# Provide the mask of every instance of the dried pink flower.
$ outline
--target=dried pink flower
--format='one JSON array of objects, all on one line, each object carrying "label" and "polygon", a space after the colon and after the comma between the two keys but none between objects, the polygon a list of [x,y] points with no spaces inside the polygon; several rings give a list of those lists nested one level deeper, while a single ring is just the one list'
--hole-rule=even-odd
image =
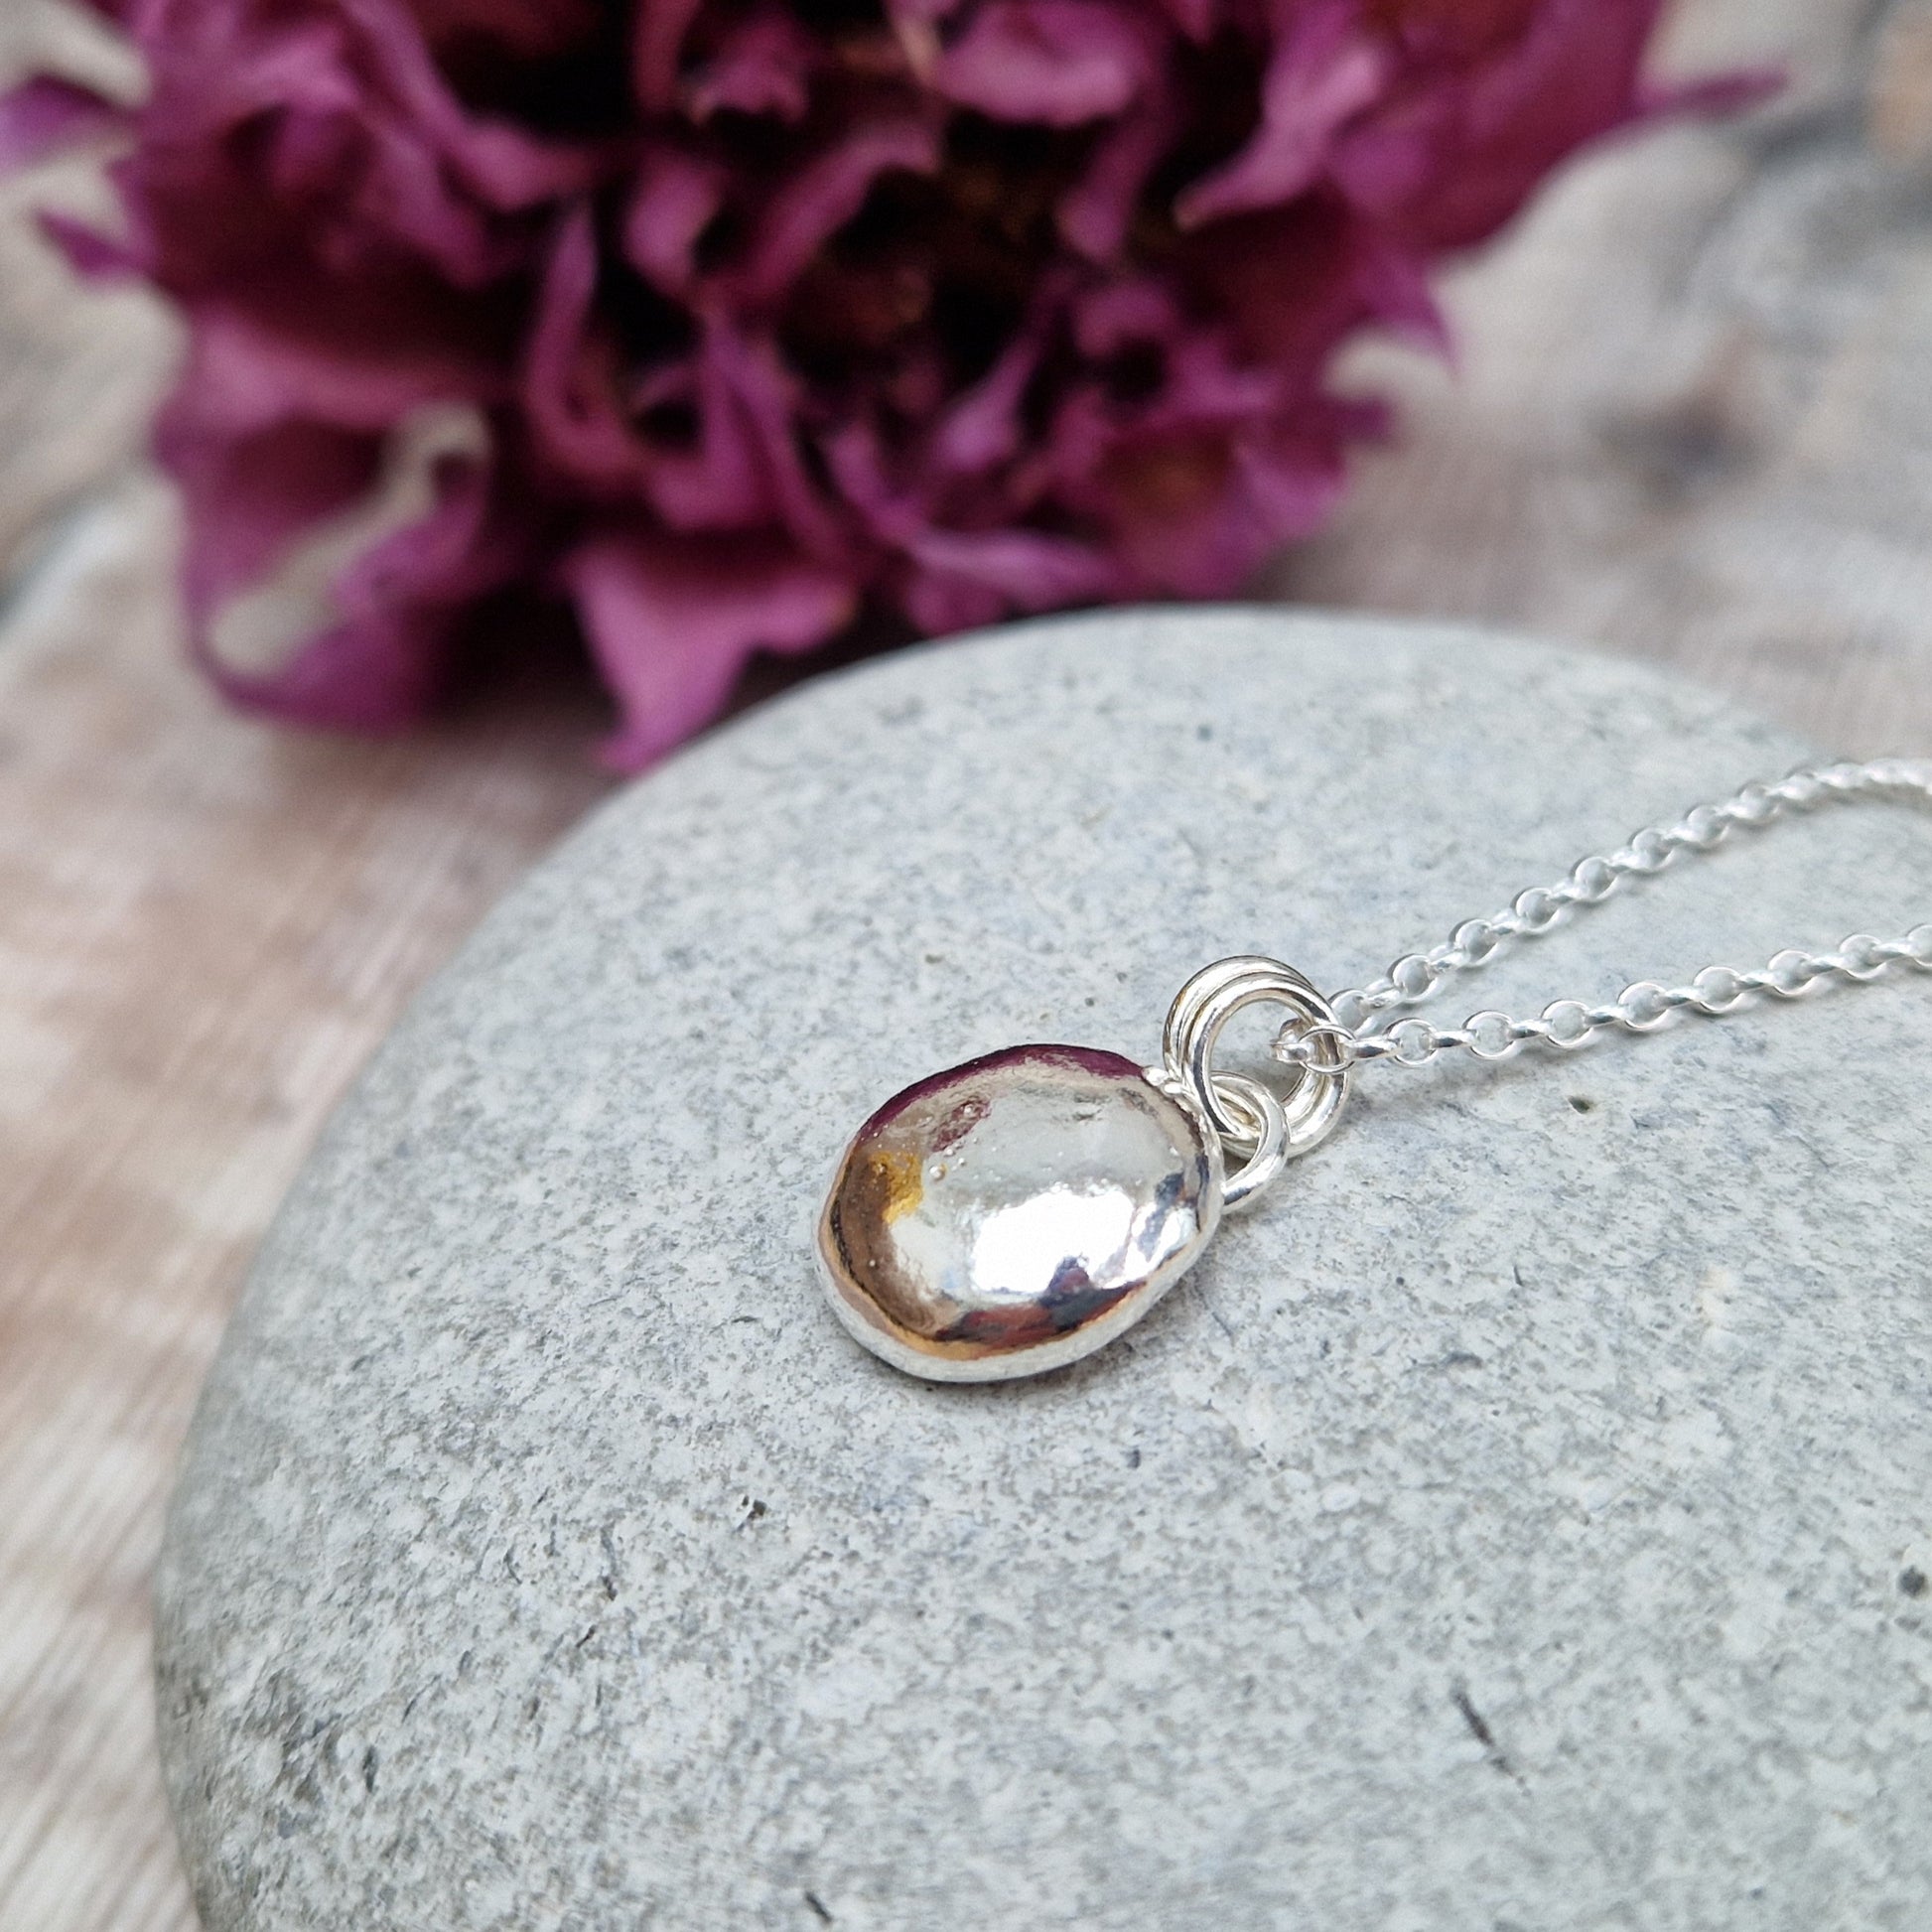
[{"label": "dried pink flower", "polygon": [[[125,236],[47,223],[82,272],[143,275],[187,317],[190,350],[156,442],[187,502],[186,599],[197,651],[231,696],[289,719],[378,728],[411,720],[436,698],[466,613],[505,585],[538,581],[568,596],[623,719],[612,756],[638,765],[715,716],[754,649],[806,650],[874,606],[928,632],[1088,600],[1226,594],[1276,546],[1316,526],[1338,493],[1343,450],[1376,416],[1323,387],[1337,346],[1371,324],[1439,342],[1430,264],[1492,233],[1569,151],[1657,107],[1638,74],[1659,0],[122,0],[107,7],[145,56],[152,92],[132,110],[43,77],[0,102],[0,160],[112,126],[132,137],[116,168]],[[488,436],[435,464],[431,507],[363,551],[335,581],[336,620],[272,673],[237,671],[214,655],[215,619],[307,533],[368,493],[396,437],[426,409],[455,403],[479,412]],[[1703,89],[1701,105],[1745,98],[1746,80]]]}]

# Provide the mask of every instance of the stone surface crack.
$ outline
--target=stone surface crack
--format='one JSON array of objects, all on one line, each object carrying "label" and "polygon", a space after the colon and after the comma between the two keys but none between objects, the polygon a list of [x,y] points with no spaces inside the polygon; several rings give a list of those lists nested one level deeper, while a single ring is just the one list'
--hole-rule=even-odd
[{"label": "stone surface crack", "polygon": [[1466,1688],[1459,1685],[1452,1689],[1452,1700],[1471,1733],[1483,1749],[1486,1760],[1501,1774],[1523,1787],[1524,1780],[1500,1745],[1487,1722],[1474,1705]]}]

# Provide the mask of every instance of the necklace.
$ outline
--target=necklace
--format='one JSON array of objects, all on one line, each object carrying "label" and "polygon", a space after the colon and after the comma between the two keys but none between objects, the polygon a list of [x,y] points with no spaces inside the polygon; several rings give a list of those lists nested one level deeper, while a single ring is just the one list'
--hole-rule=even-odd
[{"label": "necklace", "polygon": [[[1932,766],[1892,759],[1802,768],[1637,833],[1614,852],[1583,859],[1558,883],[1522,892],[1503,912],[1464,922],[1431,951],[1404,955],[1371,984],[1324,998],[1302,973],[1274,959],[1246,954],[1209,964],[1183,985],[1167,1018],[1161,1062],[1146,1067],[1111,1051],[1049,1043],[1012,1046],[926,1078],[893,1097],[863,1125],[842,1156],[818,1225],[818,1250],[827,1298],[850,1333],[882,1359],[913,1375],[936,1381],[998,1381],[1040,1373],[1086,1356],[1136,1323],[1202,1254],[1226,1209],[1248,1205],[1338,1126],[1357,1068],[1377,1062],[1415,1068],[1454,1049],[1498,1061],[1530,1045],[1573,1051],[1607,1031],[1651,1032],[1682,1012],[1718,1018],[1756,998],[1795,999],[1825,983],[1873,980],[1895,967],[1932,970],[1932,923],[1890,940],[1856,933],[1831,952],[1782,951],[1756,971],[1710,965],[1681,988],[1640,981],[1607,1005],[1560,999],[1533,1019],[1481,1011],[1457,1028],[1439,1028],[1410,1013],[1453,974],[1478,969],[1509,942],[1546,933],[1573,912],[1605,901],[1626,879],[1659,874],[1681,857],[1711,852],[1730,837],[1833,802],[1932,802]],[[1222,1029],[1237,1012],[1261,1003],[1287,1010],[1270,1052],[1289,1074],[1283,1090],[1213,1064]]]}]

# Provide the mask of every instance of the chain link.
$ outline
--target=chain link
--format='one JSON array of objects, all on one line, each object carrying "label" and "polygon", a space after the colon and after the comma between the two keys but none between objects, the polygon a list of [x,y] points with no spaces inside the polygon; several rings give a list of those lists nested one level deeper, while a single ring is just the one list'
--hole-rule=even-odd
[{"label": "chain link", "polygon": [[1590,1005],[1572,999],[1554,1001],[1535,1019],[1487,1011],[1474,1014],[1459,1028],[1440,1028],[1400,1013],[1431,998],[1449,974],[1477,970],[1510,941],[1548,933],[1573,910],[1610,898],[1626,878],[1654,876],[1683,856],[1712,852],[1735,831],[1759,830],[1786,816],[1832,803],[1873,799],[1932,804],[1932,764],[1887,759],[1800,768],[1779,781],[1748,783],[1721,803],[1696,806],[1672,824],[1645,828],[1612,853],[1582,859],[1562,881],[1524,892],[1497,915],[1463,922],[1436,948],[1397,959],[1382,978],[1332,997],[1333,1022],[1291,1021],[1276,1038],[1274,1056],[1289,1065],[1327,1068],[1384,1059],[1416,1067],[1457,1047],[1486,1060],[1503,1059],[1528,1042],[1574,1050],[1607,1030],[1650,1032],[1681,1010],[1721,1017],[1755,996],[1796,999],[1826,980],[1870,980],[1896,964],[1932,971],[1932,923],[1890,940],[1856,933],[1831,952],[1782,951],[1759,970],[1708,966],[1684,987],[1639,981],[1610,1003]]}]

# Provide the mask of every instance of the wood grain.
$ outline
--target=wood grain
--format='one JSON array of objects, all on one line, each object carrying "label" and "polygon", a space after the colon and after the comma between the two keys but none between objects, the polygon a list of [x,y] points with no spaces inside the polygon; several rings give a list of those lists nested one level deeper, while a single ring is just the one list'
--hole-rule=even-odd
[{"label": "wood grain", "polygon": [[[98,190],[70,167],[0,189],[0,1924],[57,1932],[185,1932],[193,1923],[152,1763],[145,1587],[173,1456],[247,1256],[330,1105],[408,996],[500,890],[598,795],[583,705],[569,696],[472,717],[400,746],[281,738],[221,713],[181,667],[169,584],[172,508],[132,455],[174,349],[166,321],[138,296],[78,293],[31,236],[25,212],[38,195],[84,201]],[[1408,409],[1402,444],[1363,463],[1359,489],[1332,533],[1275,573],[1281,594],[1340,604],[1489,617],[1677,663],[1851,750],[1932,747],[1932,0],[1689,0],[1675,27],[1683,66],[1789,51],[1798,76],[1788,100],[1743,127],[1678,130],[1591,161],[1451,291],[1466,352],[1458,377],[1382,349],[1359,356],[1352,380],[1393,386]],[[101,34],[35,0],[0,9],[0,78],[44,59],[131,84]]]},{"label": "wood grain", "polygon": [[28,1927],[175,1926],[189,1923],[151,1759],[145,1587],[172,1458],[246,1257],[328,1108],[407,996],[485,905],[601,789],[582,752],[589,719],[552,709],[390,748],[286,739],[220,715],[180,669],[165,577],[171,508],[157,484],[133,482],[69,526],[9,623],[0,680],[0,1925]]}]

